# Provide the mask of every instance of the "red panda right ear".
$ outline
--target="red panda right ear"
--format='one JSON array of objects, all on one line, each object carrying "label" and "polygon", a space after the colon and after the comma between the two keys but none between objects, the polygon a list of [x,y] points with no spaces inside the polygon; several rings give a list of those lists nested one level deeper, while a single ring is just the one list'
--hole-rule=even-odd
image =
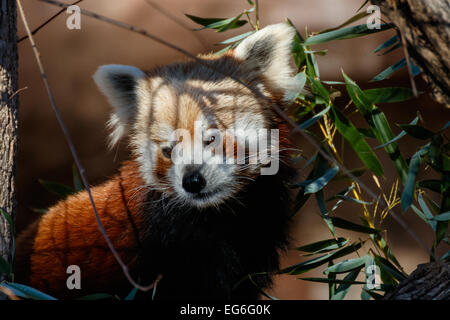
[{"label": "red panda right ear", "polygon": [[250,77],[253,75],[262,75],[267,81],[271,88],[282,93],[284,101],[289,101],[294,100],[298,93],[306,93],[301,82],[293,78],[294,70],[291,65],[291,49],[296,30],[286,23],[280,23],[278,24],[270,25],[252,34],[242,41],[235,49],[233,53],[234,57],[241,61],[241,66]]},{"label": "red panda right ear", "polygon": [[141,80],[146,78],[146,74],[138,68],[132,66],[118,65],[104,65],[99,67],[93,77],[100,90],[107,98],[114,109],[108,122],[108,126],[111,130],[109,147],[112,147],[126,134],[131,121],[136,116],[138,101],[138,91]]}]

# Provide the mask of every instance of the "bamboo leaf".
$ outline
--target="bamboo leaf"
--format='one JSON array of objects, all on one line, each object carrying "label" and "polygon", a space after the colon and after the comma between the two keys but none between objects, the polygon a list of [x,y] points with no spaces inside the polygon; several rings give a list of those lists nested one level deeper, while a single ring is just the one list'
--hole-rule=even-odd
[{"label": "bamboo leaf", "polygon": [[412,90],[408,88],[402,87],[387,87],[383,88],[368,89],[363,91],[368,100],[373,104],[384,103],[395,103],[405,101],[414,98]]},{"label": "bamboo leaf", "polygon": [[336,40],[340,40],[354,38],[359,37],[378,32],[386,30],[392,28],[392,26],[388,24],[382,24],[380,29],[369,29],[366,23],[360,25],[354,26],[328,32],[315,35],[310,37],[305,41],[304,45],[314,45],[331,41]]},{"label": "bamboo leaf", "polygon": [[0,285],[11,290],[16,296],[35,300],[57,300],[57,299],[38,290],[22,284],[7,282],[9,283],[3,282]]},{"label": "bamboo leaf", "polygon": [[39,180],[40,184],[48,191],[60,197],[64,198],[74,193],[74,190],[70,187],[66,185],[60,183],[49,181],[43,180]]},{"label": "bamboo leaf", "polygon": [[349,283],[344,283],[340,284],[335,293],[331,298],[330,300],[340,300],[344,299],[354,281],[357,277],[361,269],[361,267],[360,267],[350,272],[344,277],[343,281],[347,282]]},{"label": "bamboo leaf", "polygon": [[298,126],[299,129],[305,129],[316,123],[319,120],[330,110],[331,106],[329,104],[329,106],[309,119]]},{"label": "bamboo leaf", "polygon": [[346,220],[338,217],[331,217],[334,226],[340,228],[348,230],[356,231],[358,232],[371,234],[380,232],[380,230],[360,225]]},{"label": "bamboo leaf", "polygon": [[422,161],[422,157],[429,151],[430,143],[429,143],[423,147],[413,155],[410,161],[409,167],[408,174],[403,191],[401,198],[401,207],[404,212],[411,206],[414,192],[415,190],[415,183],[417,174],[419,170],[420,165]]},{"label": "bamboo leaf", "polygon": [[360,257],[358,258],[350,259],[342,261],[328,268],[324,271],[324,274],[335,273],[344,273],[348,272],[357,268],[361,268],[365,263],[365,257]]},{"label": "bamboo leaf", "polygon": [[[387,79],[395,72],[407,66],[407,63],[405,58],[403,58],[392,65],[374,77],[371,81],[379,81]],[[420,73],[420,69],[416,66],[413,63],[412,66],[413,76],[415,76],[419,74]]]},{"label": "bamboo leaf", "polygon": [[362,285],[360,284],[364,285],[365,283],[366,282],[358,281],[351,281],[343,279],[332,279],[326,278],[310,277],[306,277],[304,278],[296,278],[299,280],[309,281],[314,282],[327,283],[346,284],[354,285],[352,284]]},{"label": "bamboo leaf", "polygon": [[407,165],[399,150],[398,145],[394,142],[392,142],[394,135],[384,114],[380,109],[378,109],[352,79],[351,79],[343,72],[347,90],[353,102],[369,124],[377,139],[380,143],[385,144],[384,149],[388,153],[396,168],[396,169],[400,176],[402,182],[405,182],[407,175]]},{"label": "bamboo leaf", "polygon": [[[390,140],[385,143],[382,144],[378,146],[374,147],[374,150],[385,147],[390,144],[399,140],[408,133],[405,132],[407,131],[402,130],[397,136]],[[419,118],[420,117],[416,117],[410,124],[415,124],[418,122]]]},{"label": "bamboo leaf", "polygon": [[383,174],[383,169],[378,159],[364,139],[362,135],[354,125],[339,111],[332,106],[332,117],[338,131],[347,141],[351,146],[358,156],[367,167],[373,172],[377,175],[382,176]]},{"label": "bamboo leaf", "polygon": [[296,248],[296,250],[315,254],[317,253],[321,253],[333,250],[340,248],[344,246],[348,243],[348,240],[344,238],[339,238],[337,239],[332,239],[324,240],[316,242]]},{"label": "bamboo leaf", "polygon": [[318,34],[328,33],[329,32],[340,29],[352,23],[370,15],[370,13],[366,12],[361,12],[348,19],[343,23],[336,27],[327,29],[319,32]]},{"label": "bamboo leaf", "polygon": [[239,41],[244,39],[254,33],[256,31],[250,31],[243,34],[241,34],[223,41],[218,44],[227,44]]},{"label": "bamboo leaf", "polygon": [[279,271],[280,274],[288,273],[289,274],[300,274],[306,272],[326,263],[330,261],[347,255],[359,250],[364,242],[357,242],[343,248],[337,251],[323,255],[319,257],[312,259],[290,266]]},{"label": "bamboo leaf", "polygon": [[433,132],[429,130],[418,125],[404,124],[400,124],[399,126],[408,134],[417,139],[426,140],[431,138],[434,134]]},{"label": "bamboo leaf", "polygon": [[380,256],[376,255],[375,255],[374,259],[377,265],[396,279],[400,282],[401,281],[405,279],[406,279],[407,275],[401,271],[397,269],[394,265],[387,260]]},{"label": "bamboo leaf", "polygon": [[315,193],[322,189],[326,185],[335,177],[339,170],[338,166],[333,166],[332,168],[327,171],[326,171],[324,175],[316,179],[305,186],[305,192],[306,194],[311,193]]},{"label": "bamboo leaf", "polygon": [[450,211],[448,212],[447,212],[434,216],[432,218],[428,218],[431,220],[440,221],[449,221],[450,219]]},{"label": "bamboo leaf", "polygon": [[72,167],[73,183],[74,187],[74,191],[77,192],[84,190],[84,187],[81,181],[81,179],[79,175],[76,167],[75,164]]},{"label": "bamboo leaf", "polygon": [[399,42],[398,35],[394,35],[394,36],[390,38],[382,44],[375,49],[374,52],[375,53],[376,53],[384,49],[386,49]]}]

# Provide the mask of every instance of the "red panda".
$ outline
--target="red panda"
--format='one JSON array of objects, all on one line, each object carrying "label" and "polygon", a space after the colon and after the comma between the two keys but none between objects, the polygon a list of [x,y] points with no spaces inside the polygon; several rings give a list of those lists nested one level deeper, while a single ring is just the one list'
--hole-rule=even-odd
[{"label": "red panda", "polygon": [[[93,79],[114,108],[108,125],[111,130],[110,143],[112,147],[125,136],[129,136],[133,157],[123,164],[116,175],[101,185],[92,188],[93,198],[105,230],[135,279],[143,285],[151,284],[158,275],[162,276],[153,297],[158,299],[257,299],[260,289],[270,288],[273,274],[279,269],[279,254],[288,245],[289,211],[289,184],[295,173],[289,162],[289,131],[271,107],[269,101],[282,108],[287,107],[302,89],[293,77],[289,61],[294,30],[285,23],[266,27],[249,36],[234,49],[220,55],[206,55],[198,56],[209,66],[193,61],[170,64],[145,73],[135,67],[119,65],[100,66]],[[115,260],[98,228],[87,192],[83,191],[59,202],[18,237],[16,247],[16,280],[59,298],[70,298],[92,293],[108,293],[125,296],[132,288]],[[267,151],[270,155],[265,163],[247,150],[252,143],[262,146],[259,132],[271,131]],[[71,265],[79,266],[81,273],[81,290],[68,290],[66,268]],[[256,132],[256,137],[230,141],[230,131],[237,136],[236,132]],[[243,163],[227,161],[235,157],[244,144]],[[245,83],[247,87],[218,71],[222,70]],[[275,170],[268,174],[262,174],[276,163]],[[255,274],[250,281],[240,281],[250,274]],[[196,133],[201,133],[202,139],[194,141]],[[205,156],[196,162],[198,154]]]}]

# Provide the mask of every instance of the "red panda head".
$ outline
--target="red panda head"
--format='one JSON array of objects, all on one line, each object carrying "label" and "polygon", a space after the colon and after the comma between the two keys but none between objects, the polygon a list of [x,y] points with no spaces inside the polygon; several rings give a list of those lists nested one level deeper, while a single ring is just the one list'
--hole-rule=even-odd
[{"label": "red panda head", "polygon": [[[149,188],[160,190],[165,197],[179,203],[201,208],[218,205],[232,198],[261,174],[277,174],[279,156],[283,148],[284,134],[279,132],[279,124],[268,100],[282,107],[303,90],[293,78],[289,62],[291,46],[295,31],[285,23],[269,26],[249,36],[233,50],[219,56],[209,55],[199,57],[205,64],[192,61],[168,65],[146,73],[134,67],[118,65],[101,66],[93,78],[114,108],[108,124],[112,131],[109,141],[113,147],[127,132],[143,177]],[[227,76],[231,75],[246,84],[249,88]]]}]

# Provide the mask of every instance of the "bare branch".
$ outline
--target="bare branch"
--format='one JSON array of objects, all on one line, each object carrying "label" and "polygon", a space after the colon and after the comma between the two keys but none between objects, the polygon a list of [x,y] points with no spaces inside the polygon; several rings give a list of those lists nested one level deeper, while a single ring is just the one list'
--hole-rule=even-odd
[{"label": "bare branch", "polygon": [[[59,11],[54,15],[48,19],[47,20],[32,31],[31,34],[34,35],[41,29],[57,17],[62,13],[66,11],[65,8]],[[24,40],[28,38],[28,35],[26,35],[17,40],[17,43],[19,43]],[[84,0],[78,0],[73,3],[70,5],[75,5],[79,3]]]},{"label": "bare branch", "polygon": [[85,174],[85,170],[80,161],[77,153],[69,133],[57,106],[56,105],[55,100],[47,79],[43,65],[40,58],[40,54],[34,40],[28,25],[22,5],[20,0],[17,0],[18,7],[36,59],[51,105],[70,149],[84,186],[89,196],[92,207],[97,221],[98,227],[105,239],[109,248],[122,269],[129,282],[135,287],[143,291],[147,291],[153,288],[156,282],[156,281],[147,286],[142,286],[135,282],[129,273],[128,268],[123,262],[108,236],[100,220],[88,182]]},{"label": "bare branch", "polygon": [[191,32],[191,33],[196,39],[203,47],[206,50],[208,48],[203,38],[195,31],[188,27],[185,23],[165,9],[158,5],[155,1],[145,0],[145,2],[151,6],[156,10],[180,26],[187,30]]}]

